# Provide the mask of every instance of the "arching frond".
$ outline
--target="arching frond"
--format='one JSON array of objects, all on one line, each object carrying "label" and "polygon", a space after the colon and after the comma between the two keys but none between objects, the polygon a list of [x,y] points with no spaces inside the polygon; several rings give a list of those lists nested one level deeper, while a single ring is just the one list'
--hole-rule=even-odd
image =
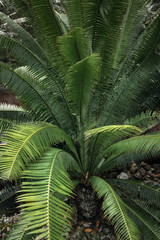
[{"label": "arching frond", "polygon": [[152,205],[148,204],[147,203],[137,199],[133,198],[129,195],[123,192],[118,189],[116,189],[119,194],[125,199],[128,204],[130,203],[130,204],[135,206],[135,207],[141,211],[141,209],[144,213],[145,212],[146,216],[148,213],[148,217],[150,217],[155,221],[155,225],[160,225],[160,209],[156,208],[155,206],[153,207]]},{"label": "arching frond", "polygon": [[34,238],[36,235],[37,234],[29,235],[28,234],[27,228],[28,226],[30,221],[28,220],[23,220],[23,217],[21,217],[19,221],[15,224],[13,229],[9,234],[7,237],[8,240],[31,240],[33,236]]},{"label": "arching frond", "polygon": [[23,14],[23,16],[27,16],[31,17],[30,14],[30,7],[28,5],[26,0],[10,0],[11,4],[13,4],[13,5],[16,9],[18,12]]},{"label": "arching frond", "polygon": [[160,141],[160,135],[158,134],[154,135],[147,135],[135,137],[133,137],[129,139],[120,141],[114,144],[108,148],[105,152],[105,153],[108,157],[104,164],[103,165],[103,169],[105,169],[109,163],[118,157],[122,155],[132,153],[137,154],[137,153],[141,154],[149,152],[152,153],[159,152],[160,150],[160,144],[159,139]]},{"label": "arching frond", "polygon": [[73,0],[69,1],[65,1],[65,5],[67,10],[67,15],[69,19],[70,28],[73,29],[77,27],[83,27],[82,18],[82,4],[83,4],[81,0]]},{"label": "arching frond", "polygon": [[141,234],[136,225],[129,217],[121,199],[107,182],[100,178],[96,177],[92,177],[90,180],[92,185],[94,189],[97,193],[99,198],[104,197],[102,208],[103,208],[105,216],[107,216],[114,226],[114,229],[118,238],[118,239],[125,240],[130,240],[134,239],[136,240],[140,239],[141,235]]},{"label": "arching frond", "polygon": [[[62,79],[53,66],[50,66],[50,69],[35,55],[27,48],[25,46],[14,40],[1,35],[0,36],[0,48],[4,49],[10,52],[16,59],[22,63],[22,64],[27,65],[28,70],[36,77],[42,80],[40,82],[37,86],[37,88],[41,87],[41,91],[45,89],[46,94],[51,96],[48,97],[49,101],[50,101],[49,97],[52,96],[52,101],[57,103],[55,104],[56,109],[59,105],[59,111],[58,109],[59,113],[61,108],[62,113],[68,115],[68,120],[66,121],[69,125],[70,124],[69,128],[75,127],[75,121],[73,121],[73,116],[71,115],[71,111],[69,107],[68,101],[64,91],[64,84],[62,83]],[[5,77],[4,79],[2,75],[1,78],[0,82],[4,83],[5,85]],[[1,64],[3,69],[5,65]],[[45,102],[47,102],[46,99]]]},{"label": "arching frond", "polygon": [[22,27],[14,21],[8,16],[1,12],[0,13],[0,19],[3,23],[7,23],[10,29],[16,33],[24,45],[27,47],[42,60],[46,61],[47,58],[46,58],[45,54],[44,54],[42,49],[38,44],[34,38]]},{"label": "arching frond", "polygon": [[1,118],[0,119],[0,133],[3,131],[7,130],[7,129],[12,127],[13,123],[11,121]]},{"label": "arching frond", "polygon": [[41,239],[45,236],[48,240],[61,239],[65,239],[65,236],[67,236],[67,230],[71,227],[69,223],[71,218],[70,214],[71,212],[71,207],[57,198],[56,193],[63,194],[69,196],[73,195],[73,190],[74,186],[68,175],[66,171],[69,166],[70,168],[75,160],[68,154],[62,150],[53,148],[48,151],[44,156],[44,157],[37,161],[37,163],[32,164],[29,169],[25,171],[24,176],[28,178],[32,179],[32,182],[23,182],[22,194],[18,201],[23,202],[22,206],[24,210],[24,218],[31,221],[31,223],[27,229],[28,229],[30,233],[35,233],[39,235],[36,239]]},{"label": "arching frond", "polygon": [[94,89],[95,84],[98,78],[98,73],[100,61],[100,59],[99,55],[95,54],[93,54],[70,67],[68,72],[66,76],[67,87],[68,97],[72,102],[72,108],[74,113],[76,113],[79,119],[80,123],[84,125],[84,122],[86,115],[87,108],[91,98],[92,92]]},{"label": "arching frond", "polygon": [[159,186],[153,185],[153,183],[145,183],[132,180],[111,179],[108,179],[108,183],[114,188],[119,189],[124,192],[129,196],[136,199],[139,199],[153,206],[156,206],[158,209],[159,207],[160,191],[158,191]]},{"label": "arching frond", "polygon": [[73,31],[69,32],[69,33],[57,38],[58,48],[59,46],[60,53],[62,56],[66,65],[67,66],[69,67],[74,64],[91,55],[91,48],[90,48],[88,39],[86,38],[84,30],[81,28],[75,28]]},{"label": "arching frond", "polygon": [[35,33],[38,40],[43,47],[47,54],[51,60],[55,60],[56,50],[55,45],[56,47],[56,37],[63,34],[62,29],[59,21],[58,20],[51,1],[49,0],[39,0],[37,3],[37,0],[32,0],[28,3],[32,5],[31,11],[32,23],[34,27]]},{"label": "arching frond", "polygon": [[118,121],[120,122],[125,120],[125,118],[129,118],[138,114],[143,111],[142,105],[150,95],[154,95],[154,92],[157,87],[159,90],[159,77],[160,75],[157,69],[160,61],[160,57],[156,54],[152,54],[143,63],[138,65],[133,73],[129,76],[123,75],[118,84],[119,85],[114,85],[112,92],[111,91],[106,100],[106,105],[104,105],[104,110],[102,113],[101,117],[102,124],[110,124]]},{"label": "arching frond", "polygon": [[78,157],[75,147],[70,138],[60,129],[58,127],[51,124],[43,123],[36,124],[18,125],[6,132],[6,136],[2,136],[2,141],[7,143],[6,145],[1,147],[3,154],[0,160],[1,165],[0,167],[1,177],[4,179],[8,179],[12,180],[16,177],[20,177],[23,170],[28,166],[31,161],[35,161],[35,159],[39,157],[53,144],[57,144],[58,142],[62,142],[66,143],[71,150]]},{"label": "arching frond", "polygon": [[85,132],[86,144],[86,151],[88,151],[88,158],[90,159],[89,162],[88,170],[92,172],[93,171],[95,172],[98,165],[104,156],[104,153],[107,147],[108,147],[114,143],[126,138],[139,134],[142,131],[138,128],[133,126],[125,125],[108,125],[110,126],[106,126],[89,130]]},{"label": "arching frond", "polygon": [[0,132],[2,132],[11,127],[15,124],[17,123],[29,121],[28,115],[22,107],[19,107],[15,105],[5,104],[1,103],[3,104],[0,104]]},{"label": "arching frond", "polygon": [[133,206],[126,204],[123,202],[124,207],[128,210],[128,214],[132,217],[139,227],[140,228],[143,235],[143,239],[146,240],[159,240],[160,238],[160,229],[158,224],[150,217],[141,209],[141,211]]},{"label": "arching frond", "polygon": [[18,74],[9,68],[5,65],[0,64],[0,70],[1,68],[0,74],[1,80],[0,80],[3,84],[4,85],[10,89],[19,96],[21,103],[25,105],[26,109],[29,110],[32,115],[33,116],[36,112],[37,120],[46,120],[50,122],[54,121],[57,125],[59,125],[58,121],[55,116],[53,110],[49,105],[47,100],[48,96],[44,96],[44,93],[43,95],[39,86],[36,82],[33,82],[31,78],[30,79],[28,74],[26,78],[26,74],[22,77]]},{"label": "arching frond", "polygon": [[141,113],[137,115],[133,118],[132,118],[125,120],[124,124],[134,125],[135,126],[140,127],[143,131],[144,132],[149,129],[157,125],[160,121],[160,117],[159,113],[155,111],[156,112],[153,112],[148,110],[146,111]]}]

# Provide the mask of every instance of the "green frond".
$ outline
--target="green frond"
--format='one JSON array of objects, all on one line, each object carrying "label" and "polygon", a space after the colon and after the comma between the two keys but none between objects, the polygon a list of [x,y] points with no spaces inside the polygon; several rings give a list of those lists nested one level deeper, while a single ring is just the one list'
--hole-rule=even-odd
[{"label": "green frond", "polygon": [[160,11],[158,11],[158,14],[140,35],[136,42],[134,42],[134,46],[132,50],[128,56],[128,59],[126,59],[129,68],[129,65],[130,63],[132,68],[133,66],[133,62],[134,60],[136,64],[140,64],[151,55],[154,51],[156,46],[159,42],[160,38],[159,27],[160,29]]},{"label": "green frond", "polygon": [[88,153],[88,158],[90,158],[89,166],[88,167],[88,171],[93,171],[95,172],[98,165],[104,156],[105,156],[104,153],[107,148],[114,143],[126,138],[139,134],[142,131],[138,128],[133,126],[125,125],[108,125],[110,126],[106,126],[89,130],[85,132],[86,150]]},{"label": "green frond", "polygon": [[112,160],[113,162],[115,158],[116,161],[116,158],[122,155],[129,154],[139,154],[148,153],[148,151],[151,155],[153,151],[153,154],[160,151],[160,134],[155,134],[157,135],[146,135],[142,136],[134,137],[124,140],[118,142],[110,146],[105,152],[106,156],[108,156],[107,160],[105,162],[102,167],[104,168],[102,169],[106,169],[107,165],[109,165]]},{"label": "green frond", "polygon": [[31,237],[31,235],[28,235],[27,226],[28,228],[29,223],[28,219],[27,221],[25,220],[24,222],[23,218],[20,218],[20,219],[14,226],[13,230],[7,235],[7,239],[10,240],[31,240],[33,236],[34,237],[35,237],[34,233]]},{"label": "green frond", "polygon": [[160,228],[158,224],[150,217],[141,209],[141,211],[133,206],[126,204],[123,202],[124,207],[128,210],[128,214],[132,217],[139,227],[143,235],[143,239],[146,240],[159,240],[160,238]]},{"label": "green frond", "polygon": [[29,117],[27,113],[23,108],[15,105],[6,104],[2,103],[1,105],[0,103],[0,132],[5,130],[5,125],[8,128],[10,126],[17,123],[31,121],[30,119],[29,121]]},{"label": "green frond", "polygon": [[[63,118],[61,115],[60,118],[62,121],[65,113],[67,119],[69,120],[64,121],[70,125],[68,128],[75,128],[75,120],[73,120],[73,116],[72,116],[68,101],[64,91],[64,85],[63,80],[53,66],[47,67],[42,61],[27,48],[26,47],[15,40],[9,38],[5,36],[0,35],[0,48],[6,51],[9,51],[18,61],[27,66],[27,70],[31,72],[34,77],[41,79],[40,84],[41,85],[37,84],[37,88],[41,87],[41,91],[45,89],[45,94],[43,91],[43,94],[48,96],[47,99],[51,102],[50,96],[51,98],[52,96],[52,106],[54,102],[56,104],[52,107],[56,109],[58,108],[57,113],[63,112]],[[5,77],[2,76],[4,75],[0,75],[1,79],[0,80],[4,85],[5,83]],[[6,65],[2,64],[1,65],[2,70],[4,70],[5,66]],[[13,84],[12,88],[16,88]],[[65,123],[63,122],[62,126]],[[31,96],[31,94],[28,95]],[[11,90],[14,92],[12,89]],[[46,99],[45,102],[47,101]]]},{"label": "green frond", "polygon": [[35,36],[36,34],[36,38],[40,44],[46,52],[49,58],[53,60],[56,48],[55,49],[56,37],[62,34],[62,29],[58,18],[57,17],[51,2],[50,0],[38,1],[34,0],[28,1],[10,0],[12,1],[14,6],[25,16],[29,16],[29,18],[33,27],[34,33]]},{"label": "green frond", "polygon": [[32,5],[31,12],[31,18],[34,30],[34,32],[38,41],[39,41],[41,46],[43,46],[43,50],[44,49],[51,60],[55,60],[56,50],[56,37],[62,35],[62,29],[58,18],[57,17],[51,2],[50,0],[39,0],[37,3],[37,0],[31,0],[27,3]]},{"label": "green frond", "polygon": [[84,1],[78,0],[71,0],[69,1],[65,1],[64,3],[67,10],[67,14],[69,22],[69,23],[71,30],[77,27],[83,27],[82,18],[82,8],[83,4],[82,2]]},{"label": "green frond", "polygon": [[134,125],[135,126],[140,127],[143,131],[144,132],[149,129],[158,124],[160,120],[160,117],[158,112],[154,111],[154,112],[147,110],[146,111],[139,114],[133,118],[132,118],[125,120],[124,124]]},{"label": "green frond", "polygon": [[49,105],[47,100],[48,96],[44,96],[44,93],[43,95],[39,86],[35,81],[34,83],[30,77],[29,79],[29,75],[23,74],[23,78],[22,76],[21,78],[20,71],[18,75],[16,72],[9,68],[5,65],[0,64],[0,78],[1,76],[0,82],[2,82],[4,86],[5,86],[10,89],[19,96],[19,99],[21,102],[26,108],[30,113],[33,117],[36,112],[36,117],[39,117],[35,120],[46,120],[49,122],[54,122],[58,125],[59,125],[58,121],[55,116],[53,110],[50,105]]},{"label": "green frond", "polygon": [[12,127],[13,123],[11,121],[1,118],[0,119],[0,133]]},{"label": "green frond", "polygon": [[144,202],[156,207],[159,208],[160,191],[158,190],[159,186],[153,185],[153,183],[145,183],[132,180],[128,180],[112,179],[107,179],[108,183],[114,188],[119,189],[125,193],[129,196],[135,199],[138,199],[144,201]]},{"label": "green frond", "polygon": [[24,16],[31,17],[30,12],[30,7],[28,5],[26,0],[9,0],[14,7],[16,8],[17,12],[24,14],[22,15]]},{"label": "green frond", "polygon": [[62,150],[53,148],[48,151],[43,157],[35,163],[30,166],[29,169],[24,172],[24,178],[29,178],[33,181],[29,182],[23,182],[22,194],[19,200],[22,204],[24,211],[24,219],[31,221],[27,229],[31,233],[35,233],[39,236],[35,239],[42,239],[42,237],[46,237],[48,240],[61,239],[65,239],[65,236],[67,236],[67,229],[70,229],[71,209],[65,202],[63,202],[56,197],[56,193],[63,194],[69,196],[73,195],[73,190],[74,186],[68,175],[66,171],[68,167],[74,164],[74,159],[68,154]]},{"label": "green frond", "polygon": [[130,195],[126,194],[118,189],[116,189],[119,193],[122,197],[123,195],[124,200],[125,200],[132,205],[134,204],[134,206],[138,208],[141,211],[145,212],[146,216],[148,213],[148,217],[153,219],[154,222],[155,220],[155,225],[156,225],[160,224],[160,209],[156,208],[155,206],[153,207],[152,205],[148,204],[147,203],[137,199],[131,197]]},{"label": "green frond", "polygon": [[47,59],[42,49],[33,37],[22,27],[14,21],[8,16],[1,12],[0,13],[0,19],[2,22],[3,23],[7,23],[7,24],[12,31],[16,33],[24,45],[28,48],[35,54],[40,58],[45,61]]},{"label": "green frond", "polygon": [[105,216],[109,217],[108,218],[114,226],[114,229],[118,238],[118,239],[125,240],[130,240],[134,239],[136,240],[140,239],[141,235],[141,234],[136,225],[129,217],[125,208],[123,205],[123,202],[121,198],[116,193],[108,183],[102,179],[98,177],[92,177],[90,180],[92,185],[94,189],[97,193],[99,198],[104,197],[102,208],[103,208]]},{"label": "green frond", "polygon": [[20,190],[20,186],[8,186],[4,188],[0,191],[0,213],[3,214],[10,211],[11,210],[10,207],[11,206],[10,204],[11,202],[9,201],[13,201],[13,197],[15,197],[17,193],[18,190]]},{"label": "green frond", "polygon": [[[137,64],[134,72],[129,76],[125,74],[121,77],[119,77],[119,83],[113,87],[112,91],[109,94],[107,98],[104,97],[105,102],[104,103],[104,108],[102,112],[101,119],[101,123],[106,125],[107,124],[112,124],[115,122],[123,122],[127,118],[133,117],[143,111],[143,104],[149,96],[153,96],[156,89],[159,88],[159,77],[160,75],[157,69],[160,61],[160,57],[156,54],[152,54],[141,64]],[[128,69],[128,65],[127,67],[124,69]]]},{"label": "green frond", "polygon": [[89,40],[86,38],[85,33],[83,29],[78,27],[73,30],[74,31],[69,32],[69,33],[57,38],[57,41],[58,47],[66,65],[67,66],[69,67],[74,64],[91,55],[91,49],[89,45]]},{"label": "green frond", "polygon": [[77,114],[77,116],[79,119],[80,123],[84,122],[86,115],[88,108],[87,110],[90,101],[93,90],[94,90],[95,84],[98,78],[100,59],[99,55],[95,54],[92,54],[92,55],[84,59],[70,67],[68,72],[66,75],[66,77],[68,97],[72,102],[72,106],[73,112]]},{"label": "green frond", "polygon": [[[102,47],[103,55],[103,59],[102,74],[105,81],[105,75],[110,76],[108,75],[113,73],[112,72],[113,68],[118,70],[120,65],[124,60],[124,59],[128,53],[129,49],[130,50],[128,45],[133,44],[134,40],[135,40],[133,34],[133,28],[137,18],[142,9],[147,2],[146,0],[139,1],[137,0],[127,1],[129,0],[124,0],[120,1],[109,1],[108,11],[105,16],[105,19],[109,20],[108,21],[106,25],[108,31],[103,33],[99,32],[101,31],[103,26],[100,29],[98,33],[100,37],[102,34],[103,44],[103,49]],[[138,29],[137,30],[137,35],[139,34]],[[141,24],[143,23],[139,23],[139,25]]]},{"label": "green frond", "polygon": [[67,144],[70,149],[75,155],[78,159],[78,156],[74,145],[69,137],[60,129],[58,127],[51,124],[43,123],[36,123],[38,124],[16,125],[11,129],[7,131],[5,136],[2,137],[2,141],[8,143],[4,146],[1,146],[1,150],[4,152],[0,160],[1,166],[0,165],[1,177],[4,179],[9,179],[11,180],[15,178],[20,178],[22,170],[25,170],[26,166],[28,166],[31,161],[35,161],[35,159],[41,156],[52,144],[56,144],[59,142],[63,142]]}]

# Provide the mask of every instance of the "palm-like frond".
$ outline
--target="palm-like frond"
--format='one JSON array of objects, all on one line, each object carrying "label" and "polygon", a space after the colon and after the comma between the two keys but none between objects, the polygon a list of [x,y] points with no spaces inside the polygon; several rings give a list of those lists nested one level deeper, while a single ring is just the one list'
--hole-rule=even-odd
[{"label": "palm-like frond", "polygon": [[89,45],[89,41],[86,36],[84,30],[81,28],[77,27],[77,28],[70,32],[60,37],[58,37],[57,42],[60,53],[62,56],[64,60],[64,63],[69,67],[87,57],[90,55],[91,55],[91,48]]},{"label": "palm-like frond", "polygon": [[149,217],[150,217],[155,221],[155,225],[159,225],[160,223],[160,210],[156,207],[149,204],[147,204],[147,203],[137,199],[131,197],[127,194],[123,192],[118,189],[116,189],[118,193],[122,196],[123,196],[125,202],[125,198],[127,202],[127,203],[133,205],[134,203],[134,206],[138,208],[146,213],[146,215],[149,214],[148,218]]},{"label": "palm-like frond", "polygon": [[155,126],[159,123],[160,119],[158,118],[160,118],[159,113],[150,111],[147,111],[143,112],[137,115],[133,118],[132,118],[125,120],[124,124],[127,124],[136,126],[141,128],[143,132],[144,132],[149,129]]},{"label": "palm-like frond", "polygon": [[8,240],[32,240],[30,239],[34,236],[35,238],[35,234],[31,235],[28,235],[27,226],[28,228],[29,222],[30,221],[24,221],[22,217],[19,222],[18,220],[18,223],[15,224],[13,229],[7,237]]},{"label": "palm-like frond", "polygon": [[13,179],[20,176],[22,171],[28,166],[31,161],[33,161],[49,148],[53,144],[60,142],[65,142],[68,146],[75,154],[78,157],[76,150],[74,145],[68,136],[60,129],[58,127],[51,124],[43,123],[38,124],[18,125],[6,132],[6,136],[2,137],[2,141],[8,143],[4,146],[1,146],[1,148],[3,155],[0,160],[1,166],[0,171],[1,169],[1,175],[5,179]]},{"label": "palm-like frond", "polygon": [[132,180],[127,180],[113,179],[109,179],[108,181],[111,186],[121,190],[122,191],[126,193],[127,193],[127,195],[132,197],[136,199],[140,199],[140,200],[144,201],[149,204],[157,207],[158,209],[159,207],[160,191],[158,191],[159,185],[155,186],[151,183],[147,183],[139,182]]},{"label": "palm-like frond", "polygon": [[[62,80],[59,75],[57,70],[50,65],[50,69],[46,66],[48,62],[44,63],[36,55],[23,45],[15,40],[9,38],[4,36],[0,35],[0,48],[4,49],[8,51],[22,64],[27,66],[27,70],[31,72],[34,77],[41,79],[41,81],[35,85],[35,84],[31,79],[25,78],[25,82],[29,82],[34,92],[39,92],[38,95],[41,95],[41,102],[45,101],[45,105],[49,105],[48,101],[51,102],[50,96],[52,98],[52,104],[55,111],[59,113],[63,110],[63,117],[60,116],[61,121],[63,120],[65,114],[68,119],[67,123],[70,124],[69,128],[75,127],[75,121],[73,121],[73,116],[71,115],[71,111],[69,107],[68,100],[64,92]],[[10,83],[3,75],[5,71],[12,73],[14,72],[2,63],[0,67],[1,69],[0,75],[1,79],[0,82],[5,85],[17,94],[21,96],[21,93],[15,92],[17,89],[15,84],[8,84]],[[42,94],[46,96],[46,93],[49,97],[47,95],[47,99],[43,100]],[[25,99],[23,103],[28,103],[28,100]],[[12,83],[15,81],[13,76]],[[45,89],[45,93],[41,92]],[[43,112],[47,111],[44,108]],[[54,118],[53,115],[54,115],[52,112],[52,118]],[[66,124],[63,121],[62,125]],[[8,72],[7,76],[10,74]],[[31,94],[28,95],[31,96]]]},{"label": "palm-like frond", "polygon": [[141,234],[136,225],[128,216],[125,208],[124,208],[122,199],[119,197],[109,184],[102,179],[97,177],[92,177],[90,180],[92,185],[94,189],[97,193],[99,197],[100,198],[104,196],[104,199],[102,207],[103,207],[104,213],[107,216],[114,226],[115,231],[119,239],[125,240],[123,239],[129,240],[133,239],[137,240],[140,239]]},{"label": "palm-like frond", "polygon": [[[16,8],[22,13],[25,15],[23,16],[29,16],[30,19],[34,29],[34,35],[35,33],[37,39],[43,47],[44,51],[46,51],[47,54],[52,60],[55,59],[55,53],[56,49],[55,48],[56,36],[61,35],[62,33],[62,29],[60,24],[56,16],[56,14],[53,8],[51,1],[47,0],[37,2],[36,0],[27,1],[11,0]],[[32,5],[32,8],[29,6]]]},{"label": "palm-like frond", "polygon": [[[37,2],[37,0],[31,0],[30,3],[32,5],[31,12],[32,19],[34,28],[36,35],[36,36],[48,55],[51,59],[55,59],[56,50],[55,45],[57,35],[58,36],[63,34],[62,29],[52,5],[51,1],[49,0],[41,0]],[[45,37],[45,38],[43,37],[44,35]],[[45,18],[45,22],[44,20]],[[46,23],[47,21],[47,25]]]},{"label": "palm-like frond", "polygon": [[2,22],[7,23],[9,27],[12,31],[16,33],[21,40],[23,44],[27,47],[36,55],[40,58],[45,61],[47,58],[44,53],[42,49],[31,35],[22,27],[14,21],[8,16],[1,12],[0,13],[0,18]]},{"label": "palm-like frond", "polygon": [[[110,124],[118,121],[120,122],[125,120],[126,116],[131,117],[136,115],[142,112],[143,108],[142,106],[148,97],[152,95],[153,96],[155,89],[155,85],[159,90],[159,73],[157,69],[160,60],[159,56],[155,54],[151,54],[146,60],[141,63],[143,64],[137,64],[134,72],[128,76],[125,74],[119,78],[119,82],[117,85],[115,84],[112,90],[108,95],[106,101],[106,105],[104,105],[104,110],[103,114],[101,118],[102,123],[106,124]],[[127,67],[124,69],[128,69]]]},{"label": "palm-like frond", "polygon": [[66,76],[67,86],[68,98],[73,101],[72,102],[72,109],[79,119],[80,124],[84,125],[84,121],[86,120],[86,111],[88,110],[88,106],[91,98],[92,92],[94,89],[95,84],[98,78],[98,73],[100,60],[99,55],[95,54],[92,55],[82,60],[70,67],[68,72]]},{"label": "palm-like frond", "polygon": [[[99,198],[103,197],[103,209],[106,215],[114,226],[118,238],[122,240],[139,240],[144,234],[144,239],[160,239],[160,234],[158,229],[159,215],[154,213],[158,208],[159,191],[151,186],[131,181],[121,181],[117,179],[105,181],[93,175],[102,173],[116,166],[122,165],[145,158],[145,160],[160,154],[160,134],[142,135],[146,129],[159,121],[158,113],[140,112],[149,108],[154,111],[158,103],[154,104],[155,99],[159,98],[160,57],[154,50],[160,39],[160,14],[159,9],[148,24],[146,24],[146,17],[149,0],[63,0],[66,22],[65,24],[61,16],[56,10],[51,0],[10,0],[22,15],[27,17],[27,23],[31,23],[33,37],[11,19],[1,12],[0,19],[8,24],[9,28],[17,35],[18,39],[12,39],[0,33],[0,50],[6,52],[16,60],[20,67],[12,70],[6,64],[0,63],[0,83],[15,93],[29,116],[33,119],[40,122],[16,125],[12,124],[11,119],[14,124],[18,115],[20,123],[23,116],[21,109],[12,119],[12,111],[2,111],[1,130],[12,128],[2,133],[2,141],[6,143],[1,146],[0,172],[2,178],[11,180],[23,176],[24,180],[20,194],[19,201],[24,212],[22,219],[8,239],[31,239],[32,233],[38,235],[36,239],[46,238],[50,240],[67,238],[67,232],[70,228],[70,218],[71,208],[63,201],[65,196],[73,196],[74,183],[70,180],[67,170],[74,177],[83,177],[84,183],[90,181]],[[137,229],[136,222],[142,233]],[[128,125],[117,125],[124,123]]]},{"label": "palm-like frond", "polygon": [[137,222],[137,224],[141,230],[141,231],[143,235],[143,239],[145,240],[149,239],[158,240],[160,239],[160,229],[156,222],[144,212],[143,212],[142,208],[139,212],[139,209],[138,209],[133,206],[126,204],[123,202],[124,207],[128,210],[128,214]]},{"label": "palm-like frond", "polygon": [[129,138],[130,139],[120,141],[114,144],[107,149],[106,149],[105,153],[108,157],[102,167],[104,169],[108,167],[110,163],[112,164],[116,158],[122,155],[129,154],[139,154],[148,153],[148,151],[151,155],[153,151],[153,153],[159,152],[160,148],[159,139],[160,139],[160,135],[158,134],[154,135],[147,135]]},{"label": "palm-like frond", "polygon": [[0,118],[0,133],[3,131],[7,130],[7,129],[12,127],[13,123],[11,121],[4,119]]},{"label": "palm-like frond", "polygon": [[110,126],[106,126],[89,130],[85,132],[86,144],[86,150],[88,153],[89,163],[88,170],[92,172],[93,171],[95,172],[98,165],[102,159],[105,155],[104,153],[106,149],[107,148],[114,143],[126,138],[139,134],[142,131],[138,128],[133,126],[125,125],[108,125]]},{"label": "palm-like frond", "polygon": [[59,149],[50,149],[44,156],[44,157],[37,161],[37,163],[32,164],[29,169],[25,171],[24,176],[33,180],[32,182],[23,182],[22,194],[18,201],[23,202],[29,202],[22,204],[24,211],[24,219],[32,221],[27,229],[32,233],[40,234],[36,239],[41,239],[45,237],[50,240],[51,239],[66,239],[63,237],[67,235],[67,229],[70,229],[70,223],[69,225],[71,209],[68,205],[57,198],[56,193],[67,195],[72,195],[74,186],[68,175],[66,171],[67,168],[71,168],[75,163],[73,158],[67,153]]},{"label": "palm-like frond", "polygon": [[17,124],[23,122],[28,122],[29,120],[28,115],[22,107],[19,107],[15,105],[5,104],[1,103],[3,104],[0,104],[0,133],[10,128],[15,124]]}]

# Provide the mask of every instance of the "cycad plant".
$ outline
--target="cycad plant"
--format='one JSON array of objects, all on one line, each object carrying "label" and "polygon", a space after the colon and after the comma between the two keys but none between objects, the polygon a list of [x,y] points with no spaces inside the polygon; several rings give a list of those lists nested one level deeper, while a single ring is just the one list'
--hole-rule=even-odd
[{"label": "cycad plant", "polygon": [[51,0],[13,0],[12,2],[18,11],[27,18],[33,29],[32,35],[4,14],[0,13],[0,20],[6,23],[17,35],[17,40],[11,39],[4,35],[0,35],[0,49],[16,59],[20,67],[13,69],[4,63],[0,62],[0,83],[16,94],[22,104],[22,108],[12,108],[5,105],[1,106],[1,128],[3,132],[1,138],[2,143],[0,165],[1,179],[13,181],[20,184],[21,189],[18,193],[18,200],[22,209],[22,218],[13,232],[8,239],[32,239],[32,234],[36,234],[36,239],[44,238],[51,240],[67,239],[67,233],[71,226],[72,207],[63,200],[68,196],[74,199],[78,197],[78,186],[89,187],[93,189],[101,200],[104,214],[113,225],[118,239],[125,240],[133,240],[144,239],[149,240],[160,239],[159,208],[160,192],[156,188],[141,182],[107,178],[108,172],[117,167],[121,167],[131,163],[131,161],[147,160],[159,154],[160,144],[160,134],[143,134],[149,127],[159,121],[158,113],[152,111],[159,107],[160,100],[158,96],[160,71],[160,56],[155,52],[160,39],[160,15],[158,10],[149,23],[145,22],[146,15],[151,3],[146,0],[70,0],[62,1],[66,14],[62,15],[55,11]]}]

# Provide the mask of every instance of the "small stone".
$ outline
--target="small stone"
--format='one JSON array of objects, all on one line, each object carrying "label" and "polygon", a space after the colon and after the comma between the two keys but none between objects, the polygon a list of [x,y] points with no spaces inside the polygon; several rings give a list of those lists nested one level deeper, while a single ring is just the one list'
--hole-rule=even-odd
[{"label": "small stone", "polygon": [[11,229],[10,227],[7,227],[7,230],[8,232],[12,230]]},{"label": "small stone", "polygon": [[71,239],[72,240],[82,239],[83,235],[84,237],[83,228],[80,228],[80,227],[72,234]]},{"label": "small stone", "polygon": [[150,170],[146,173],[150,176],[152,176],[152,171]]},{"label": "small stone", "polygon": [[102,232],[106,235],[107,234],[109,233],[110,229],[106,227],[105,227]]},{"label": "small stone", "polygon": [[151,167],[148,163],[145,167],[144,165],[144,169],[148,171],[149,169],[150,171]]},{"label": "small stone", "polygon": [[106,240],[106,237],[108,237],[104,235],[100,237],[100,240]]},{"label": "small stone", "polygon": [[4,233],[2,233],[2,239],[6,237],[6,234]]},{"label": "small stone", "polygon": [[132,176],[130,172],[128,171],[127,170],[127,174],[130,179]]},{"label": "small stone", "polygon": [[146,171],[144,169],[144,168],[141,167],[139,170],[139,171],[143,177],[144,175],[145,177]]},{"label": "small stone", "polygon": [[119,179],[124,179],[122,180],[129,179],[129,177],[125,172],[121,172],[117,177]]},{"label": "small stone", "polygon": [[141,164],[143,167],[147,165],[147,162],[146,164],[143,160],[141,163]]},{"label": "small stone", "polygon": [[147,171],[151,169],[151,166],[148,164],[144,162],[141,162],[141,166],[146,170],[147,170]]},{"label": "small stone", "polygon": [[136,164],[137,163],[132,163],[131,168],[130,166],[130,171],[131,173],[135,173],[138,168]]},{"label": "small stone", "polygon": [[142,179],[141,173],[139,171],[135,173],[134,176],[136,179]]},{"label": "small stone", "polygon": [[154,178],[154,181],[158,182],[158,178]]},{"label": "small stone", "polygon": [[89,232],[86,232],[85,234],[88,239],[90,239],[91,236]]},{"label": "small stone", "polygon": [[85,222],[83,225],[84,228],[90,228],[92,223],[93,222]]},{"label": "small stone", "polygon": [[[82,240],[88,240],[86,236],[82,237],[84,238],[79,238]],[[76,238],[75,240],[77,240]]]},{"label": "small stone", "polygon": [[101,226],[100,225],[99,232],[100,234],[103,230],[103,227]]},{"label": "small stone", "polygon": [[147,174],[146,177],[146,179],[150,179],[150,175]]}]

